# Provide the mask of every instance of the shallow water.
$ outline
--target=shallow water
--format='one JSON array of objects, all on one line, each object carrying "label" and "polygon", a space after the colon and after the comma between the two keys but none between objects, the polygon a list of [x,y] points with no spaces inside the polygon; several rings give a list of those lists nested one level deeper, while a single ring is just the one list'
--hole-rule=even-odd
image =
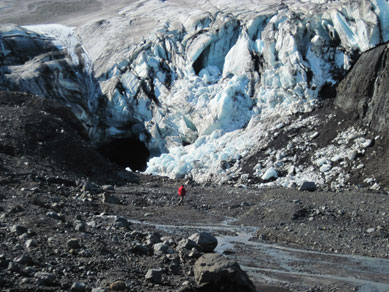
[{"label": "shallow water", "polygon": [[274,244],[269,244],[254,240],[254,235],[258,229],[257,227],[231,225],[235,219],[227,218],[224,222],[217,224],[170,225],[158,224],[141,221],[130,221],[134,223],[151,225],[160,230],[181,235],[188,232],[206,231],[215,235],[218,240],[217,253],[224,254],[238,262],[254,282],[264,282],[270,285],[288,285],[292,287],[298,283],[299,287],[311,288],[317,286],[327,286],[336,287],[345,291],[372,292],[389,292],[389,260],[377,258],[344,254],[318,252],[302,249],[285,247]]}]

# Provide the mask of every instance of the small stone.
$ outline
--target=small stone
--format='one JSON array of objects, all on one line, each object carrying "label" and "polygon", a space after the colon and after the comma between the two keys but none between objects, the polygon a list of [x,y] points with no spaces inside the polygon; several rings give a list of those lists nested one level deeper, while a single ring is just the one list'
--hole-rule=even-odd
[{"label": "small stone", "polygon": [[148,234],[146,238],[146,242],[149,244],[153,245],[157,243],[160,243],[161,241],[161,236],[158,232],[154,232],[149,234]]},{"label": "small stone", "polygon": [[18,257],[14,260],[15,262],[22,265],[26,265],[30,266],[33,265],[33,260],[31,256],[24,254]]},{"label": "small stone", "polygon": [[18,234],[18,236],[28,232],[28,229],[26,227],[19,225],[15,225],[11,227],[10,230],[12,233],[16,233],[17,236]]},{"label": "small stone", "polygon": [[47,216],[56,220],[63,220],[63,216],[55,212],[51,211],[50,211],[46,213],[46,217]]},{"label": "small stone", "polygon": [[108,292],[108,289],[102,288],[98,287],[100,288],[94,288],[90,291],[93,292]]},{"label": "small stone", "polygon": [[143,245],[138,243],[139,244],[136,244],[132,250],[134,253],[146,255],[150,254],[151,252],[149,248]]},{"label": "small stone", "polygon": [[75,292],[82,292],[86,291],[87,287],[88,286],[84,283],[78,282],[75,283],[74,282],[70,289],[70,291]]},{"label": "small stone", "polygon": [[25,244],[26,248],[29,249],[33,247],[36,247],[37,245],[36,241],[32,240],[34,239],[30,239],[26,241]]},{"label": "small stone", "polygon": [[86,232],[86,223],[82,221],[76,221],[75,224],[74,229],[77,231],[82,232]]},{"label": "small stone", "polygon": [[197,243],[190,239],[182,239],[182,240],[178,242],[177,249],[178,250],[186,249],[188,250],[192,250],[192,248],[195,248],[200,250],[200,247]]},{"label": "small stone", "polygon": [[117,228],[125,228],[129,229],[131,224],[126,218],[122,217],[118,217],[115,219],[114,226]]},{"label": "small stone", "polygon": [[19,205],[17,205],[13,207],[9,210],[9,213],[13,213],[14,214],[19,213],[24,211],[24,208]]},{"label": "small stone", "polygon": [[114,186],[110,185],[103,185],[102,187],[103,191],[114,191],[114,189],[115,191]]},{"label": "small stone", "polygon": [[0,256],[0,269],[6,269],[8,267],[9,263],[9,262],[2,253]]},{"label": "small stone", "polygon": [[9,262],[7,269],[12,272],[20,272],[20,268],[19,267],[16,263],[11,261],[12,262]]},{"label": "small stone", "polygon": [[146,274],[145,279],[146,277],[146,280],[153,282],[151,283],[160,284],[162,281],[162,270],[160,269],[149,269]]},{"label": "small stone", "polygon": [[120,204],[120,200],[116,197],[111,194],[107,193],[103,193],[102,198],[103,203],[114,204]]},{"label": "small stone", "polygon": [[56,279],[55,275],[50,273],[44,272],[38,272],[34,274],[34,276],[39,284],[42,285],[50,285],[54,284],[54,283]]},{"label": "small stone", "polygon": [[127,287],[125,283],[126,282],[121,281],[117,281],[112,283],[111,282],[110,286],[109,286],[112,291],[123,291],[127,289]]},{"label": "small stone", "polygon": [[157,243],[153,245],[154,254],[156,255],[160,255],[165,254],[168,252],[169,246],[161,242],[162,243]]},{"label": "small stone", "polygon": [[196,233],[190,236],[189,239],[194,241],[195,243],[199,245],[202,251],[207,252],[213,252],[213,251],[216,247],[218,243],[217,239],[211,234],[207,232],[199,232],[201,233]]},{"label": "small stone", "polygon": [[312,192],[317,190],[317,187],[315,183],[313,182],[308,181],[304,181],[299,190],[302,191],[310,191]]},{"label": "small stone", "polygon": [[81,246],[79,240],[75,238],[71,238],[73,239],[68,240],[67,245],[70,249],[79,249]]}]

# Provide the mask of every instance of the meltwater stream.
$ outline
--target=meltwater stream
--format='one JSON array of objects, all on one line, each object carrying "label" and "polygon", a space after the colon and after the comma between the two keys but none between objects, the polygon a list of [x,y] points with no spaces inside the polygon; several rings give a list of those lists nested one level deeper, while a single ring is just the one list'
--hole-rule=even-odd
[{"label": "meltwater stream", "polygon": [[211,233],[218,238],[218,245],[215,251],[236,260],[254,282],[266,283],[272,285],[288,284],[293,287],[295,283],[299,283],[299,287],[311,288],[317,286],[328,286],[335,287],[341,291],[376,292],[389,292],[389,259],[384,259],[344,254],[328,253],[285,247],[278,245],[254,241],[254,235],[258,229],[257,227],[231,225],[234,219],[228,219],[218,224],[169,225],[141,221],[129,220],[134,223],[151,225],[162,231],[180,235],[184,233],[206,231]]}]

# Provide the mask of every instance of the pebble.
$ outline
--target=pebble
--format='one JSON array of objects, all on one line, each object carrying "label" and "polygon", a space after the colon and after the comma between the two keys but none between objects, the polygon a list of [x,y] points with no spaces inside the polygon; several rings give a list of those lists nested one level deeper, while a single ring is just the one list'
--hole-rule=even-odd
[{"label": "pebble", "polygon": [[111,283],[109,286],[112,291],[123,291],[127,289],[125,282],[121,281],[118,281]]},{"label": "pebble", "polygon": [[145,279],[154,283],[158,284],[162,282],[162,270],[160,269],[149,269],[146,274],[145,277]]},{"label": "pebble", "polygon": [[54,274],[46,272],[38,272],[34,274],[34,276],[40,285],[53,285],[56,280],[56,278]]},{"label": "pebble", "polygon": [[63,216],[58,213],[51,211],[50,211],[46,213],[46,217],[47,216],[56,220],[63,220]]},{"label": "pebble", "polygon": [[82,292],[86,291],[87,287],[88,286],[84,283],[78,282],[74,282],[76,283],[73,283],[70,289],[70,291],[75,292]]},{"label": "pebble", "polygon": [[16,233],[17,236],[18,234],[18,236],[28,232],[28,229],[25,227],[21,225],[15,225],[11,227],[10,230],[12,233]]},{"label": "pebble", "polygon": [[77,238],[73,238],[69,240],[68,239],[67,246],[72,249],[77,249],[81,247],[79,240]]}]

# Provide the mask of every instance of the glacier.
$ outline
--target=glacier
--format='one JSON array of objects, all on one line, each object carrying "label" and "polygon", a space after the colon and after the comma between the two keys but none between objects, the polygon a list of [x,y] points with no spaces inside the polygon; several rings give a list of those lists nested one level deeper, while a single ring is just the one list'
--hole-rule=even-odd
[{"label": "glacier", "polygon": [[[151,154],[144,173],[175,178],[189,178],[199,182],[225,183],[239,175],[243,183],[246,179],[239,162],[269,144],[275,131],[290,126],[293,115],[313,111],[321,98],[325,98],[325,89],[335,86],[347,73],[361,53],[389,40],[389,4],[386,0],[337,1],[253,1],[203,1],[136,1],[119,10],[114,17],[93,20],[85,24],[72,27],[57,24],[2,28],[0,43],[0,56],[5,57],[10,54],[5,43],[6,36],[17,32],[48,40],[62,53],[67,64],[72,64],[75,78],[68,75],[69,69],[58,65],[53,70],[59,76],[56,82],[57,90],[50,90],[50,96],[57,97],[70,106],[88,130],[93,141],[97,144],[120,138],[135,137],[145,145]],[[302,142],[295,140],[286,145],[284,151],[267,153],[267,158],[259,160],[254,170],[255,175],[263,180],[262,185],[278,185],[287,186],[307,180],[322,184],[331,176],[337,175],[330,162],[322,159],[323,154],[317,153],[312,166],[304,169],[293,166],[293,160],[287,159],[287,149]],[[48,95],[42,88],[42,75],[31,77],[35,72],[24,63],[1,68],[0,88],[18,88],[39,95]],[[28,85],[16,80],[14,76],[25,70],[30,73]],[[345,148],[320,150],[329,155],[347,156]],[[307,118],[301,124],[312,125],[318,122]],[[355,142],[356,150],[364,149],[363,144]]]}]

